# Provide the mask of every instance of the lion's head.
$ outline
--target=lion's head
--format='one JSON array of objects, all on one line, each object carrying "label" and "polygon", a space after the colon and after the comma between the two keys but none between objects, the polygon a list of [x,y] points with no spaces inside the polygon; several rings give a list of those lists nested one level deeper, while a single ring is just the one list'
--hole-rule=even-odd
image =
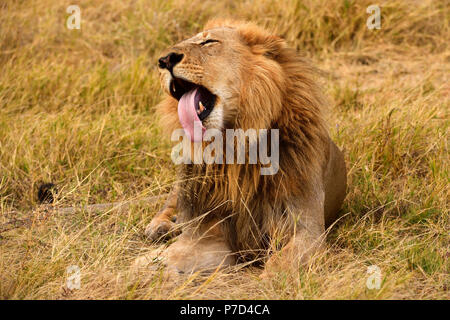
[{"label": "lion's head", "polygon": [[[163,128],[170,132],[183,126],[187,134],[194,138],[192,123],[198,122],[205,129],[279,129],[280,173],[275,178],[287,192],[302,192],[293,187],[283,183],[291,170],[293,176],[305,175],[305,178],[311,174],[311,170],[318,172],[323,160],[322,148],[326,145],[328,137],[321,111],[325,101],[315,79],[315,70],[309,62],[286,44],[285,40],[251,23],[222,20],[215,20],[206,24],[204,31],[166,50],[159,60],[159,68],[162,86],[167,95],[157,109],[162,118]],[[247,170],[236,169],[236,175],[245,174],[253,178],[252,167]],[[252,178],[255,189],[258,182]],[[234,171],[230,166],[228,172]]]},{"label": "lion's head", "polygon": [[228,129],[233,128],[249,129],[268,128],[282,116],[289,117],[291,112],[283,109],[290,104],[290,99],[296,99],[295,93],[288,92],[292,87],[294,81],[301,81],[303,76],[304,96],[300,98],[305,102],[311,97],[311,103],[317,106],[319,94],[315,95],[315,87],[307,87],[312,83],[308,78],[312,69],[299,58],[293,61],[293,57],[297,57],[294,51],[288,48],[284,40],[250,23],[242,23],[230,21],[214,21],[207,24],[204,31],[187,40],[181,42],[165,51],[159,60],[159,69],[163,88],[169,96],[161,111],[165,117],[179,118],[186,131],[191,131],[186,122],[199,120],[204,128]]}]

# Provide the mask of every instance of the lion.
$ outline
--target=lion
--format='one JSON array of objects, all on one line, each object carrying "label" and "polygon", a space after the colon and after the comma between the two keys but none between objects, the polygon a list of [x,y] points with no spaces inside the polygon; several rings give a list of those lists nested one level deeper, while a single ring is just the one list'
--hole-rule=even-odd
[{"label": "lion", "polygon": [[[261,175],[262,163],[188,163],[177,166],[177,182],[162,210],[155,216],[145,230],[146,236],[153,241],[175,237],[167,247],[162,247],[139,259],[139,264],[150,265],[157,261],[172,271],[179,274],[230,267],[243,262],[262,262],[267,270],[292,265],[307,263],[315,253],[323,247],[326,228],[335,221],[346,194],[346,168],[343,154],[330,138],[323,116],[326,101],[316,81],[317,70],[281,38],[252,23],[226,20],[214,20],[207,23],[203,32],[177,44],[164,52],[158,62],[161,82],[166,96],[157,108],[164,128],[170,132],[182,126],[193,145],[202,139],[202,133],[208,129],[215,129],[223,132],[228,129],[278,129],[279,170],[273,175]],[[199,125],[202,130],[195,132],[193,123]]]}]

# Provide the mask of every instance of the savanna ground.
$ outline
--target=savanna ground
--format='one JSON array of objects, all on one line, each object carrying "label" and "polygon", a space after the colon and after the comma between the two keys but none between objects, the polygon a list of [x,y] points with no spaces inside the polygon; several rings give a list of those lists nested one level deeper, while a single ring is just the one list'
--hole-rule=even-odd
[{"label": "savanna ground", "polygon": [[[2,0],[0,8],[0,298],[5,299],[170,299],[174,298],[307,299],[449,299],[449,211],[448,164],[450,40],[450,4],[447,0],[409,1],[377,1],[381,8],[381,30],[369,30],[366,25],[368,1],[335,0],[305,1],[211,1],[207,0],[97,1],[24,1]],[[328,113],[330,133],[339,146],[344,148],[349,172],[348,195],[339,221],[329,232],[326,252],[296,273],[281,273],[269,280],[259,280],[260,268],[244,268],[232,274],[217,272],[209,277],[194,275],[182,282],[170,285],[158,274],[142,274],[134,278],[128,271],[134,259],[153,247],[142,236],[143,230],[162,203],[136,205],[125,211],[112,210],[90,213],[80,210],[73,214],[52,214],[37,220],[37,186],[43,181],[56,183],[59,190],[56,206],[64,206],[138,199],[167,192],[175,179],[168,138],[162,136],[154,111],[162,94],[156,68],[157,57],[164,48],[200,30],[207,19],[219,16],[252,20],[282,36],[324,71],[321,81],[331,103]],[[81,7],[81,30],[68,30],[65,25],[70,3]],[[377,265],[382,271],[381,289],[366,288],[367,267]],[[77,264],[81,270],[81,289],[68,290],[66,268]]]}]

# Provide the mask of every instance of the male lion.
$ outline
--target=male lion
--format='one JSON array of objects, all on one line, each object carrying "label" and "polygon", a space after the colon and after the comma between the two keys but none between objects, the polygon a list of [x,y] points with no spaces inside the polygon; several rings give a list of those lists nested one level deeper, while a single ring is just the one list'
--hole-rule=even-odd
[{"label": "male lion", "polygon": [[[177,184],[163,209],[152,220],[145,232],[150,239],[157,240],[163,235],[178,236],[167,248],[157,250],[160,259],[170,270],[183,273],[229,266],[244,261],[264,260],[268,257],[266,268],[278,267],[286,263],[304,263],[322,246],[325,230],[336,218],[346,193],[346,170],[343,155],[329,137],[322,115],[325,101],[314,79],[314,69],[281,39],[252,24],[229,21],[212,21],[207,24],[205,31],[170,48],[158,61],[162,85],[168,95],[158,107],[165,127],[171,131],[182,126],[192,141],[201,141],[204,130],[213,128],[223,131],[227,129],[279,129],[279,171],[272,175],[260,175],[262,163],[226,164],[184,164],[179,166]],[[139,264],[156,262],[153,252],[139,260]],[[194,122],[200,123],[200,136],[193,129]],[[175,222],[175,216],[178,223],[182,223],[182,234]]]}]

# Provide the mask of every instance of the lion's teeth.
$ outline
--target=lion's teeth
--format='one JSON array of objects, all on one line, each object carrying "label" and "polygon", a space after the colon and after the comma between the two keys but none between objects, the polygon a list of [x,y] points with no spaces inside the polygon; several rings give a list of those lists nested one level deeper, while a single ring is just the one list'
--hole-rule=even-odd
[{"label": "lion's teeth", "polygon": [[201,101],[199,103],[199,113],[203,112],[205,109],[205,108]]}]

